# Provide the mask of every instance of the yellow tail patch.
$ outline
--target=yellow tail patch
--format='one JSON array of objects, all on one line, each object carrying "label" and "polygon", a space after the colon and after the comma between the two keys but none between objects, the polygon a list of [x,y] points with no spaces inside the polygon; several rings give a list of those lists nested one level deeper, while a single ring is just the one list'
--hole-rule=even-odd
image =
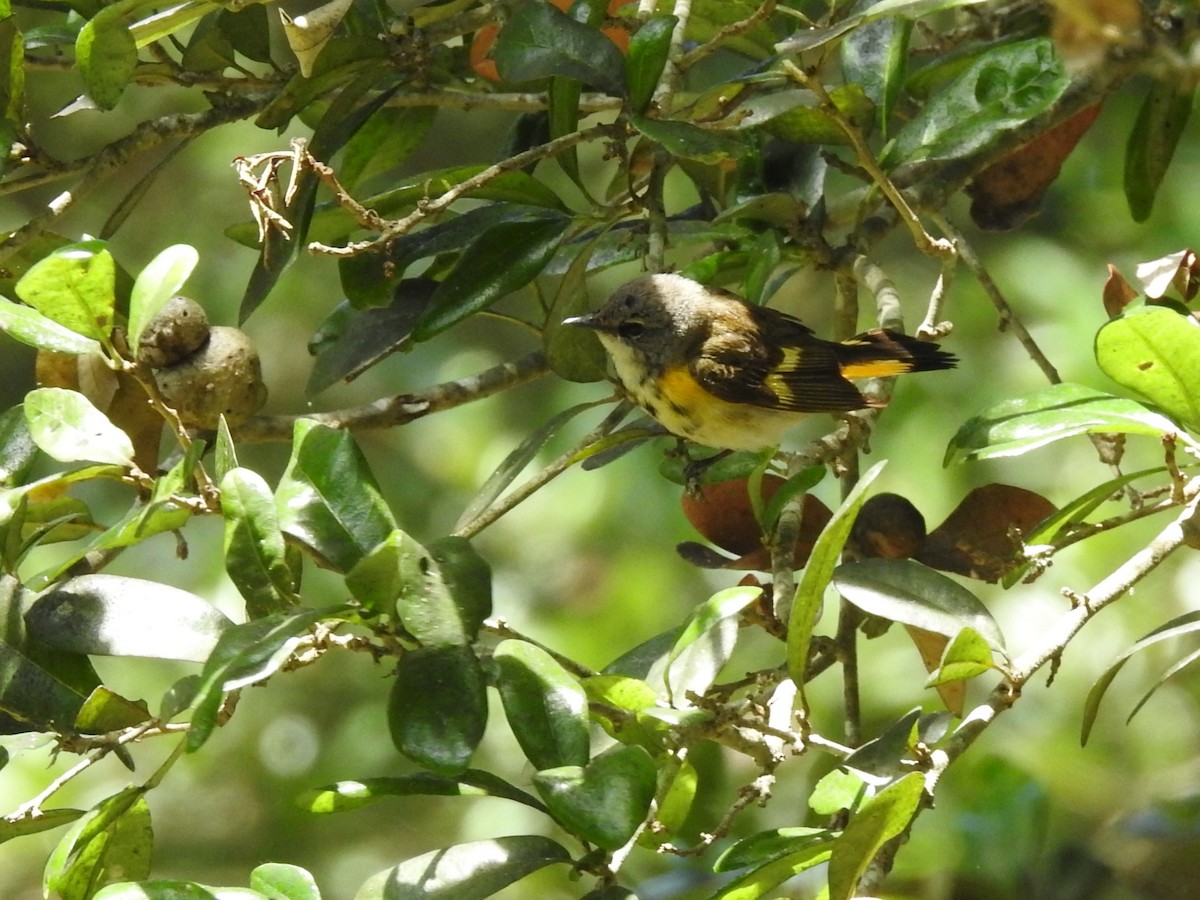
[{"label": "yellow tail patch", "polygon": [[875,360],[858,361],[841,366],[841,374],[848,379],[856,379],[894,376],[911,372],[914,366],[913,361],[909,360],[883,359]]}]

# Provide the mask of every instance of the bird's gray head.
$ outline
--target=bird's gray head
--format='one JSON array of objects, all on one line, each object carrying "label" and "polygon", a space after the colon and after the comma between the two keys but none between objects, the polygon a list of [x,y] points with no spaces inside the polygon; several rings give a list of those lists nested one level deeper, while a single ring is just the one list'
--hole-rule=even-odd
[{"label": "bird's gray head", "polygon": [[601,307],[593,314],[567,319],[564,323],[593,329],[614,356],[618,347],[632,353],[655,369],[680,362],[696,339],[702,340],[705,324],[699,310],[705,298],[705,289],[699,284],[679,275],[669,274],[656,274],[639,277],[619,287]]}]

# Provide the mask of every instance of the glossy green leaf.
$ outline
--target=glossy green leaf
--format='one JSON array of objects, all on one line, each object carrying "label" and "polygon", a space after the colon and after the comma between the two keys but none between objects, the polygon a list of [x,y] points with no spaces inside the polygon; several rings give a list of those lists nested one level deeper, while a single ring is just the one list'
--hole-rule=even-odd
[{"label": "glossy green leaf", "polygon": [[[624,744],[638,744],[655,753],[661,747],[660,728],[638,722],[637,714],[655,707],[660,701],[660,693],[640,679],[624,675],[610,674],[600,674],[584,679],[583,685],[590,702],[595,705],[592,716],[610,736]],[[617,711],[623,711],[627,715],[622,715]]]},{"label": "glossy green leaf", "polygon": [[866,499],[869,488],[882,471],[885,461],[881,461],[865,472],[817,538],[791,604],[788,615],[787,662],[789,675],[799,688],[801,698],[804,697],[805,678],[813,632],[823,607],[825,591],[831,580],[843,547],[848,539],[856,517]]},{"label": "glossy green leaf", "polygon": [[427,550],[405,533],[396,529],[386,539],[362,557],[346,575],[346,584],[351,593],[363,606],[366,612],[373,615],[395,613],[398,599],[408,590],[419,596],[428,565]]},{"label": "glossy green leaf", "polygon": [[651,119],[640,116],[631,116],[630,122],[638,132],[661,146],[672,155],[704,163],[717,163],[732,159],[739,159],[747,153],[749,147],[739,139],[728,135],[706,130],[689,122],[675,120]]},{"label": "glossy green leaf", "polygon": [[656,792],[656,767],[650,755],[642,747],[619,745],[597,756],[586,767],[568,766],[540,771],[534,775],[534,784],[554,817],[564,828],[603,849],[613,851],[623,846],[634,834],[645,819]]},{"label": "glossy green leaf", "polygon": [[313,876],[306,870],[298,866],[278,863],[267,863],[255,867],[250,874],[250,887],[272,900],[321,900],[320,891]]},{"label": "glossy green leaf", "polygon": [[[466,645],[474,639],[483,621],[491,612],[491,569],[466,539],[451,536],[435,541],[424,547],[394,537],[378,565],[386,567],[391,559],[395,566],[384,585],[394,585],[397,591],[392,597],[396,611],[408,632],[425,647],[449,647]],[[367,590],[362,581],[370,571],[356,575],[357,590]],[[389,603],[381,590],[377,596],[378,602]]]},{"label": "glossy green leaf", "polygon": [[[9,487],[21,484],[36,456],[37,448],[30,434],[21,406],[14,406],[0,413],[0,486]],[[5,505],[0,501],[0,516]]]},{"label": "glossy green leaf", "polygon": [[557,76],[576,79],[610,95],[621,96],[625,94],[625,59],[612,41],[595,29],[579,22],[547,3],[528,3],[518,8],[502,29],[492,50],[492,56],[502,79],[508,82],[522,82]]},{"label": "glossy green leaf", "polygon": [[713,871],[719,873],[728,872],[769,861],[785,853],[790,853],[827,842],[831,839],[832,835],[828,829],[804,827],[786,827],[763,831],[737,841],[720,854],[713,866]]},{"label": "glossy green leaf", "polygon": [[1135,392],[1177,420],[1194,428],[1200,427],[1200,329],[1194,319],[1166,307],[1148,306],[1138,308],[1106,322],[1095,336],[1095,351],[1098,367],[1119,384]]},{"label": "glossy green leaf", "polygon": [[831,843],[826,842],[802,846],[799,850],[783,853],[758,865],[749,872],[737,877],[709,896],[708,900],[758,900],[763,897],[774,896],[770,892],[788,879],[828,861],[832,852]]},{"label": "glossy green leaf", "polygon": [[43,876],[43,889],[47,895],[69,900],[90,900],[97,888],[111,882],[144,878],[149,874],[153,841],[149,808],[144,796],[146,788],[134,785],[100,802],[74,824],[49,857]]},{"label": "glossy green leaf", "polygon": [[294,577],[286,559],[286,550],[277,510],[270,488],[262,477],[249,469],[235,468],[227,473],[220,483],[222,514],[224,518],[224,554],[226,571],[246,602],[247,617],[252,619],[287,609],[298,602]]},{"label": "glossy green leaf", "polygon": [[204,666],[187,737],[187,750],[192,753],[207,741],[216,725],[221,704],[227,692],[265,681],[281,669],[292,657],[318,622],[343,616],[346,610],[336,609],[308,609],[288,614],[278,613],[226,629]]},{"label": "glossy green leaf", "polygon": [[628,104],[631,110],[639,115],[645,112],[656,90],[666,64],[671,38],[679,20],[675,15],[655,15],[643,22],[630,40],[626,62],[627,81],[629,86]]},{"label": "glossy green leaf", "polygon": [[[430,568],[425,586],[426,596],[444,588],[453,604],[456,620],[463,635],[469,640],[474,640],[483,622],[492,613],[492,576],[490,566],[467,539],[451,535],[427,543],[426,548],[436,568],[436,573]],[[410,606],[400,611],[407,628],[418,620]],[[420,634],[413,632],[419,639]]]},{"label": "glossy green leaf", "polygon": [[1077,384],[1063,383],[1045,388],[1026,396],[1002,401],[975,415],[961,426],[948,445],[944,465],[962,459],[975,460],[1019,455],[1065,438],[1087,433],[1109,433],[1142,434],[1158,437],[1179,430],[1169,419],[1148,409],[1140,403]]},{"label": "glossy green leaf", "polygon": [[761,512],[764,533],[769,534],[773,532],[786,505],[800,495],[809,491],[823,480],[827,472],[825,466],[817,465],[806,468],[787,479],[764,504]]},{"label": "glossy green leaf", "polygon": [[0,297],[0,329],[22,343],[47,351],[79,355],[98,353],[102,347],[97,341],[79,334],[43,315],[32,307],[14,303],[6,298]]},{"label": "glossy green leaf", "polygon": [[145,328],[172,296],[178,293],[199,261],[199,253],[188,244],[177,244],[164,249],[140,272],[135,282],[130,298],[129,327],[129,343],[135,354]]},{"label": "glossy green leaf", "polygon": [[885,843],[903,832],[918,811],[924,790],[924,779],[920,773],[911,773],[891,785],[869,800],[852,816],[842,835],[833,845],[829,866],[829,900],[848,900],[855,896],[857,886],[868,866]]},{"label": "glossy green leaf", "polygon": [[468,769],[453,777],[445,777],[426,772],[394,777],[378,777],[344,781],[306,792],[297,799],[298,805],[309,812],[323,814],[349,811],[391,797],[416,796],[488,796],[512,800],[543,812],[545,806],[533,796],[515,787],[492,773],[474,769]]},{"label": "glossy green leaf", "polygon": [[38,598],[27,613],[26,622],[30,635],[50,647],[78,654],[146,657],[203,662],[210,655],[221,636],[233,623],[209,603],[195,594],[158,582],[128,577],[97,573],[73,578]]},{"label": "glossy green leaf", "polygon": [[535,645],[520,640],[504,640],[496,648],[492,657],[496,667],[496,682],[510,727],[526,756],[536,769],[543,770],[563,766],[584,766],[589,759],[589,728],[587,696],[580,682],[548,653]]},{"label": "glossy green leaf", "polygon": [[496,225],[479,236],[463,253],[459,261],[436,290],[429,306],[413,329],[413,340],[424,342],[526,285],[540,273],[556,249],[571,219],[563,217],[532,222],[509,222]]},{"label": "glossy green leaf", "polygon": [[832,583],[847,600],[867,613],[953,638],[964,628],[972,628],[993,647],[1003,651],[1004,641],[997,624],[990,613],[976,597],[952,579],[915,561],[902,559],[863,559],[841,565],[833,574]]},{"label": "glossy green leaf", "polygon": [[110,110],[116,106],[137,65],[137,45],[125,19],[124,4],[117,4],[101,11],[83,26],[75,45],[76,66],[81,74],[89,96],[101,109]]},{"label": "glossy green leaf", "polygon": [[671,665],[692,645],[727,619],[737,616],[748,606],[762,596],[762,588],[755,586],[738,586],[721,591],[696,607],[685,623],[667,658],[665,678],[669,692],[674,693],[671,678]]},{"label": "glossy green leaf", "polygon": [[436,115],[436,108],[431,106],[410,108],[384,107],[374,113],[346,144],[338,179],[348,190],[378,175],[392,170],[401,165],[419,146],[432,128]]},{"label": "glossy green leaf", "polygon": [[25,616],[35,599],[32,593],[23,589],[17,580],[8,575],[0,575],[0,733],[46,730],[51,727],[69,730],[84,703],[101,681],[86,656],[53,649],[31,639],[26,630]]},{"label": "glossy green leaf", "polygon": [[85,734],[104,734],[148,722],[153,718],[144,701],[131,701],[101,685],[96,688],[81,707],[74,724],[75,730]]},{"label": "glossy green leaf", "polygon": [[1109,687],[1120,671],[1132,656],[1156,644],[1183,636],[1200,633],[1200,611],[1193,611],[1172,619],[1143,637],[1121,653],[1091,688],[1085,701],[1080,741],[1082,745],[1086,745],[1098,714],[1100,705]]},{"label": "glossy green leaf", "polygon": [[101,242],[92,241],[60,247],[31,266],[16,284],[15,291],[18,297],[48,318],[84,337],[100,340],[108,338],[114,323],[116,269],[114,260]]},{"label": "glossy green leaf", "polygon": [[1126,149],[1124,172],[1124,189],[1131,213],[1135,221],[1142,222],[1149,218],[1159,188],[1172,160],[1179,141],[1184,132],[1194,103],[1196,88],[1194,80],[1169,69],[1153,79],[1130,133]]},{"label": "glossy green leaf", "polygon": [[[583,87],[581,82],[575,78],[553,77],[549,81],[547,93],[549,107],[548,114],[549,136],[553,139],[578,131],[580,101]],[[587,185],[580,173],[577,146],[572,145],[557,154],[555,159],[583,194],[588,195]]]},{"label": "glossy green leaf", "polygon": [[532,873],[552,864],[570,864],[572,859],[568,851],[560,844],[546,837],[535,835],[513,835],[489,840],[470,842],[439,849],[413,858],[369,878],[355,895],[354,900],[483,900]]},{"label": "glossy green leaf", "polygon": [[399,661],[388,704],[388,721],[393,743],[402,753],[421,765],[441,775],[455,775],[466,770],[472,755],[483,736],[488,714],[485,678],[472,647],[451,645],[418,649],[406,652]]},{"label": "glossy green leaf", "polygon": [[972,628],[966,626],[953,638],[945,650],[937,670],[930,675],[926,682],[927,688],[956,681],[966,680],[996,669],[991,649],[986,640]]},{"label": "glossy green leaf", "polygon": [[52,457],[62,462],[91,461],[129,467],[133,466],[134,448],[128,436],[118,428],[84,396],[77,392],[59,388],[38,388],[28,393],[25,398],[24,411],[30,435],[39,448]]},{"label": "glossy green leaf", "polygon": [[997,46],[984,53],[946,89],[934,95],[915,117],[901,128],[881,161],[888,167],[916,161],[940,161],[958,159],[982,151],[999,140],[1007,133],[1047,110],[1061,96],[1069,81],[1048,37]]},{"label": "glossy green leaf", "polygon": [[344,431],[327,427],[312,420],[298,419],[294,427],[292,454],[275,494],[279,512],[279,524],[282,531],[305,544],[332,566],[343,572],[349,571],[367,553],[390,535],[396,524],[363,455],[351,435]]},{"label": "glossy green leaf", "polygon": [[26,817],[18,819],[0,818],[0,844],[15,838],[57,828],[74,821],[85,814],[84,810],[66,808],[42,809],[39,815]]}]

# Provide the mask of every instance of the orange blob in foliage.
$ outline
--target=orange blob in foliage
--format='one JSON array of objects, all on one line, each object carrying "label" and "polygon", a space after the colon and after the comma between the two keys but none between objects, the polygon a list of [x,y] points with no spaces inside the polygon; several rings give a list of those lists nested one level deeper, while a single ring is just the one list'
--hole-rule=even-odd
[{"label": "orange blob in foliage", "polygon": [[[501,81],[496,65],[489,55],[499,32],[499,27],[495,25],[487,25],[476,32],[469,51],[470,66],[477,75],[494,83]],[[630,36],[628,28],[624,23],[603,28],[599,30],[611,40],[623,54],[627,53]],[[608,16],[613,16],[621,8],[635,0],[610,0],[607,10]],[[557,8],[565,12],[572,6],[573,0],[548,0]]]}]

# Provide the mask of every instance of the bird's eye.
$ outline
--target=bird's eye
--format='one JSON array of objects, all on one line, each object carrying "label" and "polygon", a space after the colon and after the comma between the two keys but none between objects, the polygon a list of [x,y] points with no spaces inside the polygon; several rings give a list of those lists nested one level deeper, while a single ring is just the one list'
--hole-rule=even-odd
[{"label": "bird's eye", "polygon": [[627,339],[635,339],[641,336],[645,330],[645,326],[643,322],[636,320],[630,320],[620,324],[618,328],[618,333],[620,337]]}]

